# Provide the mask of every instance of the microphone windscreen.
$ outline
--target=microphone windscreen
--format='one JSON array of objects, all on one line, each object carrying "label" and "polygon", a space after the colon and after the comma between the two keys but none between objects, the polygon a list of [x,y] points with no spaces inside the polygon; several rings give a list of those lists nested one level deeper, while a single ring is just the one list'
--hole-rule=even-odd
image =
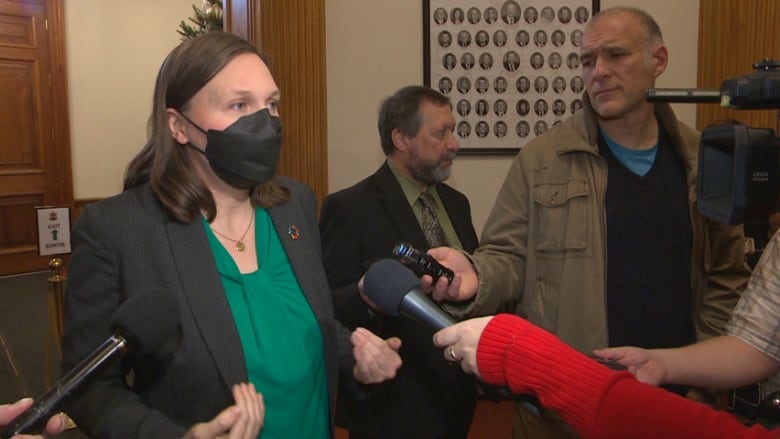
[{"label": "microphone windscreen", "polygon": [[408,292],[421,286],[421,281],[411,270],[395,259],[381,259],[372,265],[366,273],[364,280],[364,292],[368,298],[386,314],[394,316],[399,316],[399,306]]},{"label": "microphone windscreen", "polygon": [[172,294],[160,289],[155,289],[130,296],[116,311],[111,320],[111,328],[128,340],[131,349],[138,351],[150,351],[156,348],[173,335],[179,323],[179,309],[178,302]]}]

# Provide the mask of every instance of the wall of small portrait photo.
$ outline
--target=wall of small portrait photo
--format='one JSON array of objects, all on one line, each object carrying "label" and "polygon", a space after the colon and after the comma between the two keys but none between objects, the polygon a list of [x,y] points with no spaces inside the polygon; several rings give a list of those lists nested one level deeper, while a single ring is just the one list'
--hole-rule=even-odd
[{"label": "wall of small portrait photo", "polygon": [[581,105],[580,99],[584,86],[580,72],[579,52],[585,25],[598,9],[598,0],[424,0],[424,82],[448,95],[456,106],[457,132],[461,140],[462,153],[471,154],[513,154],[534,137],[567,117]]}]

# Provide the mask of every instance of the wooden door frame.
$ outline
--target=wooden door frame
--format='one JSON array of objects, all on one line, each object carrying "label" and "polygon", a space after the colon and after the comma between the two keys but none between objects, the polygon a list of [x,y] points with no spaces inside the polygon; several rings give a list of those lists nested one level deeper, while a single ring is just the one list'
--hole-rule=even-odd
[{"label": "wooden door frame", "polygon": [[[58,185],[55,189],[57,196],[58,204],[70,206],[72,213],[74,203],[70,133],[69,101],[65,44],[65,31],[64,0],[53,0],[47,2],[47,9],[49,13],[50,50],[52,70],[51,89],[54,108],[52,109],[53,113],[55,151],[56,155],[55,160]],[[52,9],[48,10],[49,5]]]},{"label": "wooden door frame", "polygon": [[[71,225],[75,218],[73,206],[73,186],[70,138],[70,128],[65,45],[64,0],[20,0],[13,4],[41,6],[44,11],[42,31],[34,37],[46,40],[46,52],[40,52],[41,59],[45,59],[48,65],[48,71],[43,71],[40,80],[40,93],[48,95],[45,119],[37,121],[41,128],[41,135],[45,143],[40,160],[40,167],[45,177],[45,184],[39,192],[35,192],[36,199],[29,204],[30,209],[41,204],[71,208]],[[21,245],[7,248],[0,251],[0,257],[3,262],[0,266],[0,275],[16,274],[47,269],[52,258],[48,256],[40,256],[37,241],[26,241]],[[34,211],[28,218],[35,218]],[[35,224],[29,226],[34,229]]]}]

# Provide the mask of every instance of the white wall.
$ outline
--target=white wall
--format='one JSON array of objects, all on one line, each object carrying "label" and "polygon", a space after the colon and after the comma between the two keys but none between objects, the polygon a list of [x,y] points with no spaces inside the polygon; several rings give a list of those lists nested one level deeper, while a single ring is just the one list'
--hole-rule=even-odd
[{"label": "white wall", "polygon": [[80,0],[66,2],[65,7],[66,49],[74,188],[75,199],[107,197],[121,191],[124,169],[129,161],[146,141],[146,121],[150,113],[155,75],[164,57],[179,41],[177,31],[180,21],[193,15],[192,4],[201,2],[194,0],[135,0],[131,2],[112,0]]},{"label": "white wall", "polygon": [[[328,84],[329,191],[334,191],[350,186],[375,171],[383,159],[376,126],[377,108],[382,99],[404,85],[422,84],[422,2],[415,0],[374,1],[369,0],[326,0]],[[655,17],[661,27],[671,54],[671,65],[658,83],[658,87],[695,87],[698,43],[698,0],[658,0],[651,2],[636,0],[601,0],[602,9],[620,5],[641,7]],[[480,232],[511,161],[511,157],[498,158],[462,156],[457,159],[449,183],[466,194],[470,198],[475,226]],[[679,118],[695,126],[695,106],[676,106]]]}]

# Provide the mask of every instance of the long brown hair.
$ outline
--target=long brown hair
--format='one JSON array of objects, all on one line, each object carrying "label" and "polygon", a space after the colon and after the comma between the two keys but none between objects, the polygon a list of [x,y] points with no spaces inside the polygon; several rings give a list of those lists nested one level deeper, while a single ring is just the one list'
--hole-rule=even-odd
[{"label": "long brown hair", "polygon": [[[124,190],[148,183],[171,217],[183,223],[189,223],[204,210],[209,223],[216,215],[216,206],[211,192],[196,173],[186,158],[184,148],[174,140],[169,130],[167,108],[182,110],[196,93],[238,55],[249,53],[255,54],[268,64],[266,59],[252,44],[237,36],[223,32],[212,32],[186,41],[177,47],[167,56],[158,73],[155,86],[152,112],[148,121],[149,139],[143,148],[129,163],[125,173]],[[283,204],[289,200],[290,193],[287,188],[271,180],[252,189],[251,198],[254,206],[269,207]]]}]

